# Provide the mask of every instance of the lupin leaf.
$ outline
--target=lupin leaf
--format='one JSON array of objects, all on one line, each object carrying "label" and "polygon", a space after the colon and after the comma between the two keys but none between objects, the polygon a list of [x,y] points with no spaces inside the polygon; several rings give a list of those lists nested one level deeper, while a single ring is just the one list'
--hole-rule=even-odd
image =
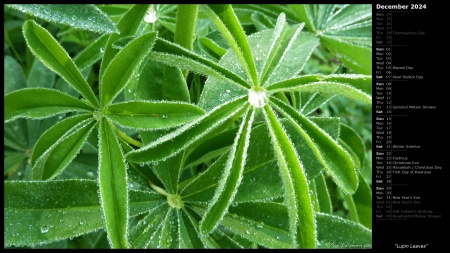
[{"label": "lupin leaf", "polygon": [[99,164],[99,181],[101,205],[105,220],[106,229],[111,246],[115,248],[129,248],[128,238],[128,188],[126,170],[126,165],[121,148],[113,130],[106,119],[104,118],[100,120],[99,131],[99,153],[100,157]]},{"label": "lupin leaf", "polygon": [[64,49],[53,37],[49,32],[38,24],[33,20],[29,20],[24,23],[23,32],[25,38],[28,46],[33,54],[43,62],[50,69],[61,76],[88,100],[93,108],[99,107],[98,101],[90,86],[83,77],[73,61]]},{"label": "lupin leaf", "polygon": [[72,111],[76,111],[87,112],[93,109],[90,106],[70,96],[56,90],[40,88],[26,88],[28,89],[23,89],[7,94],[4,98],[4,117],[5,123],[19,118],[25,118],[40,119],[50,117],[55,115]]},{"label": "lupin leaf", "polygon": [[243,170],[245,165],[251,130],[253,120],[255,111],[253,110],[248,110],[242,122],[228,157],[227,163],[221,176],[221,180],[219,183],[213,198],[210,203],[200,225],[201,233],[209,233],[214,229],[225,214],[234,197],[242,179]]},{"label": "lupin leaf", "polygon": [[119,32],[114,24],[105,13],[93,4],[83,4],[85,5],[77,4],[8,4],[7,6],[28,14],[48,21],[86,30],[98,33],[117,33]]},{"label": "lupin leaf", "polygon": [[294,246],[304,248],[314,248],[316,245],[316,231],[311,200],[309,196],[309,192],[308,185],[303,167],[298,158],[298,156],[292,144],[271,108],[266,105],[263,112],[267,122],[271,139],[277,159],[283,184],[285,195],[285,202],[287,207],[290,221],[289,230],[294,241]]}]

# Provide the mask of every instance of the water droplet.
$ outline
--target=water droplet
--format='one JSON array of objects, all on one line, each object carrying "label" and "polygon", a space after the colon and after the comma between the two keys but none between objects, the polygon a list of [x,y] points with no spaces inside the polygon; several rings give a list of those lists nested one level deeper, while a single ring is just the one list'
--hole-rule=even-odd
[{"label": "water droplet", "polygon": [[276,238],[279,239],[281,238],[277,235]]},{"label": "water droplet", "polygon": [[80,221],[79,224],[82,225],[85,223],[82,221]]},{"label": "water droplet", "polygon": [[250,234],[250,231],[246,230],[245,232],[246,234]]},{"label": "water droplet", "polygon": [[45,234],[46,233],[49,231],[50,227],[46,225],[45,225],[41,227],[41,233]]},{"label": "water droplet", "polygon": [[228,89],[225,91],[228,93],[232,92]]},{"label": "water droplet", "polygon": [[74,20],[76,20],[76,15],[72,15],[71,19]]},{"label": "water droplet", "polygon": [[144,21],[148,23],[154,23],[157,19],[156,11],[154,10],[153,5],[150,5],[150,6],[144,18]]},{"label": "water droplet", "polygon": [[162,117],[163,119],[167,119],[169,116],[165,114],[163,114]]},{"label": "water droplet", "polygon": [[101,53],[104,53],[104,48],[101,47],[100,50]]},{"label": "water droplet", "polygon": [[253,106],[256,108],[261,108],[265,106],[267,102],[267,97],[265,89],[261,87],[256,86],[251,89],[249,89],[248,98],[248,102]]},{"label": "water droplet", "polygon": [[128,89],[128,92],[131,93],[133,91],[130,89]]},{"label": "water droplet", "polygon": [[88,175],[86,176],[90,177],[94,177],[94,173],[91,171],[89,171],[85,173]]}]

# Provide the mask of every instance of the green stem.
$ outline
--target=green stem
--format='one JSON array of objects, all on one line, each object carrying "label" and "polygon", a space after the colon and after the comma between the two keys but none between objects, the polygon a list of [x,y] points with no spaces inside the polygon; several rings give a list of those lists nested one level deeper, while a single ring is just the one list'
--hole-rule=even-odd
[{"label": "green stem", "polygon": [[139,148],[143,146],[144,145],[140,142],[130,137],[117,128],[114,124],[110,124],[113,129],[116,133],[120,139],[134,146]]},{"label": "green stem", "polygon": [[[198,5],[194,4],[177,4],[177,17],[175,33],[174,42],[189,50],[193,50],[193,43],[195,39],[195,31],[198,13]],[[188,71],[184,71],[185,78],[187,77]]]},{"label": "green stem", "polygon": [[195,37],[195,31],[198,12],[198,5],[194,4],[178,4],[177,17],[175,35],[174,42],[189,50],[193,50],[193,44]]},{"label": "green stem", "polygon": [[164,190],[164,189],[153,184],[150,180],[151,179],[147,179],[147,182],[152,189],[161,194],[167,197],[171,194],[169,194]]}]

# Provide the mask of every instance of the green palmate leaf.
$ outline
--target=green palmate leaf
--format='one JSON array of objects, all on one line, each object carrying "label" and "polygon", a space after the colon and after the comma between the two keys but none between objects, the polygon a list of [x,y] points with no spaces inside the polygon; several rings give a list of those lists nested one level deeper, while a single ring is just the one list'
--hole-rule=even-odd
[{"label": "green palmate leaf", "polygon": [[145,101],[130,101],[126,102],[118,103],[107,106],[105,110],[105,116],[122,126],[132,128],[144,130],[155,129],[163,129],[182,125],[195,119],[203,115],[204,111],[200,108],[194,105],[187,103],[163,101],[159,102]]},{"label": "green palmate leaf", "polygon": [[304,25],[300,25],[291,28],[286,25],[285,15],[283,12],[278,18],[277,23],[274,30],[272,39],[268,55],[264,63],[260,76],[260,81],[263,86],[279,63],[284,58],[286,53],[290,48],[296,39]]},{"label": "green palmate leaf", "polygon": [[7,125],[5,125],[4,130],[4,146],[7,147],[14,149],[18,151],[25,151],[27,145],[15,136],[16,133],[14,132],[12,127],[10,126],[13,125],[17,125],[16,122],[12,122]]},{"label": "green palmate leaf", "polygon": [[[64,171],[58,178],[58,180],[69,179],[73,179],[75,178],[80,179],[88,179],[92,180],[97,178],[98,155],[95,153],[88,153],[82,152],[77,155],[75,159],[70,163]],[[90,135],[98,135],[94,130]]]},{"label": "green palmate leaf", "polygon": [[100,33],[117,33],[119,32],[113,23],[105,13],[92,4],[15,4],[10,4],[6,6],[13,8],[30,15],[43,19],[47,21],[65,25],[89,31]]},{"label": "green palmate leaf", "polygon": [[332,214],[332,207],[330,195],[328,191],[328,190],[325,179],[323,174],[322,174],[314,179],[316,191],[317,198],[320,212],[331,214]]},{"label": "green palmate leaf", "polygon": [[348,74],[323,76],[325,75],[308,75],[290,79],[271,84],[266,87],[267,91],[272,93],[279,92],[292,91],[315,92],[320,92],[343,96],[360,101],[364,103],[371,104],[372,100],[372,83],[371,85],[372,80],[371,76]]},{"label": "green palmate leaf", "polygon": [[346,219],[359,223],[359,220],[357,212],[352,196],[344,193],[344,201],[347,207],[348,212],[345,216]]},{"label": "green palmate leaf", "polygon": [[288,19],[288,21],[293,22],[297,21],[296,20],[292,10],[288,6],[277,4],[233,4],[233,7],[236,11],[241,10],[249,10],[253,12],[251,13],[261,13],[274,20],[274,22],[279,15],[279,14],[283,12],[287,15]]},{"label": "green palmate leaf", "polygon": [[273,21],[265,15],[261,13],[257,12],[255,12],[251,14],[251,18],[253,22],[258,31],[274,28],[275,24],[274,21]]},{"label": "green palmate leaf", "polygon": [[[241,203],[238,205],[230,207],[229,214],[224,219],[222,223],[226,228],[252,241],[269,248],[291,248],[294,246],[291,238],[286,229],[289,225],[289,221],[287,208],[283,204],[270,202],[262,202],[250,203]],[[239,224],[242,219],[243,223]]]},{"label": "green palmate leaf", "polygon": [[[72,180],[38,181],[19,182],[21,181],[5,182],[4,186],[5,194],[5,245],[13,245],[17,246],[38,244],[70,238],[91,232],[105,227],[100,204],[97,196],[98,186],[97,181],[91,180]],[[130,211],[143,209],[145,205],[147,213],[156,203],[162,204],[161,195],[148,192],[143,193],[135,191],[130,191]]]},{"label": "green palmate leaf", "polygon": [[219,45],[213,40],[207,37],[203,37],[199,38],[199,45],[200,45],[202,49],[206,51],[217,59],[219,59],[226,53],[226,49],[225,49]]},{"label": "green palmate leaf", "polygon": [[321,43],[325,46],[329,48],[333,52],[335,52],[336,56],[346,65],[347,65],[358,73],[365,74],[372,74],[372,49],[368,47],[355,44],[330,36],[325,36],[325,35],[321,37]]},{"label": "green palmate leaf", "polygon": [[[290,78],[296,77],[301,71],[304,67],[313,51],[317,46],[319,41],[313,34],[303,31],[297,36],[297,37],[294,41],[290,41],[291,45],[289,45],[287,49],[284,53],[277,66],[273,71],[267,82],[265,82],[265,85],[269,85],[269,84]],[[258,39],[256,34],[253,41],[252,38],[252,45],[256,44],[256,48],[258,51],[258,46],[260,46],[259,51],[259,57],[264,59],[265,55],[265,50],[268,50],[267,44],[262,41],[266,40],[270,41],[270,39],[266,37],[269,34],[265,33]],[[294,30],[294,27],[290,28]],[[294,33],[294,37],[297,35]]]},{"label": "green palmate leaf", "polygon": [[101,211],[97,194],[98,187],[96,181],[90,180],[64,180],[60,181],[4,181],[4,188],[5,225],[4,232],[5,245],[14,245],[16,246],[40,244],[78,236],[104,227],[103,219],[101,219]]},{"label": "green palmate leaf", "polygon": [[361,224],[370,229],[372,229],[372,194],[371,189],[361,175],[359,175],[359,186],[357,190],[353,196],[352,194],[352,196],[357,213],[359,221]]},{"label": "green palmate leaf", "polygon": [[309,119],[313,122],[320,128],[328,134],[335,140],[338,140],[340,133],[340,118],[338,117],[309,117]]},{"label": "green palmate leaf", "polygon": [[361,46],[365,46],[370,48],[372,45],[372,20],[368,20],[347,26],[346,25],[345,29],[329,30],[325,31],[325,35],[333,38],[345,41],[349,43],[353,43]]},{"label": "green palmate leaf", "polygon": [[339,138],[342,140],[343,147],[345,147],[348,152],[352,155],[354,161],[355,161],[358,168],[361,169],[364,163],[365,147],[363,142],[360,136],[350,127],[344,124],[341,124],[340,130],[341,129]]},{"label": "green palmate leaf", "polygon": [[298,77],[287,79],[283,79],[282,81],[278,82],[270,83],[264,87],[268,90],[276,90],[283,91],[293,87],[310,83],[318,82],[324,78],[324,76],[320,74],[315,74],[317,75],[305,75]]},{"label": "green palmate leaf", "polygon": [[123,90],[130,79],[135,73],[139,66],[150,51],[153,46],[156,36],[156,32],[149,32],[135,39],[120,51],[110,63],[104,72],[101,81],[100,91],[101,97],[101,102],[102,106],[110,104],[119,93]]},{"label": "green palmate leaf", "polygon": [[145,14],[148,8],[148,4],[136,4],[125,13],[117,23],[117,29],[121,32],[118,34],[111,34],[108,40],[104,49],[104,53],[100,69],[99,77],[101,79],[106,69],[112,60],[120,50],[115,48],[112,46],[115,41],[121,38],[135,35],[135,34],[143,20]]},{"label": "green palmate leaf", "polygon": [[[322,170],[326,165],[318,148],[315,146],[313,141],[310,136],[305,133],[298,124],[292,121],[284,120],[279,121],[283,125],[284,130],[290,137],[291,142],[293,143],[296,150],[299,155],[299,159],[302,164],[304,170],[308,179],[312,179],[316,177]],[[331,122],[330,120],[325,122]]]},{"label": "green palmate leaf", "polygon": [[329,29],[335,29],[339,27],[344,27],[350,24],[366,19],[371,18],[372,14],[372,5],[368,4],[347,4],[332,15],[327,21],[325,26]]},{"label": "green palmate leaf", "polygon": [[[110,16],[120,16],[130,9],[130,4],[98,4],[97,7],[106,13]],[[132,5],[131,6],[132,8]]]},{"label": "green palmate leaf", "polygon": [[229,130],[222,132],[210,139],[206,140],[201,143],[196,147],[193,147],[193,149],[186,152],[186,157],[184,163],[184,167],[194,166],[207,161],[215,157],[219,156],[228,150],[229,146],[232,145],[234,139],[233,139],[236,135],[238,128],[234,128]]},{"label": "green palmate leaf", "polygon": [[177,209],[171,208],[168,213],[164,221],[161,233],[161,237],[159,238],[159,242],[157,246],[157,248],[169,249],[180,248],[179,227],[180,227],[179,222],[180,217],[179,216],[179,209]]},{"label": "green palmate leaf", "polygon": [[231,6],[232,5],[207,5],[209,6],[202,5],[202,9],[207,15],[214,23],[218,29],[233,49],[237,55],[246,73],[248,78],[253,85],[259,85],[256,67],[253,58],[247,39],[243,30]]},{"label": "green palmate leaf", "polygon": [[334,94],[324,93],[314,93],[303,105],[301,108],[300,112],[305,115],[307,115],[313,112],[317,109],[322,105],[331,99],[335,96]]},{"label": "green palmate leaf", "polygon": [[149,58],[172,66],[202,74],[214,76],[220,78],[244,88],[250,88],[250,85],[241,77],[235,74],[229,70],[208,59],[198,55],[178,45],[165,40],[161,38],[158,38],[152,51],[149,55]]},{"label": "green palmate leaf", "polygon": [[28,123],[26,119],[17,119],[17,120],[7,123],[4,124],[4,140],[8,139],[13,142],[18,150],[22,148],[24,150],[28,148],[28,138],[27,140],[28,132],[27,123]]},{"label": "green palmate leaf", "polygon": [[61,121],[50,128],[45,132],[41,136],[36,143],[34,147],[33,152],[31,159],[31,165],[34,165],[37,159],[43,155],[46,151],[51,149],[51,146],[55,144],[60,142],[60,139],[64,138],[70,131],[73,127],[82,121],[88,119],[92,117],[92,115],[87,114],[83,115],[80,115],[68,118]]},{"label": "green palmate leaf", "polygon": [[4,173],[5,179],[12,175],[21,166],[25,165],[27,156],[23,153],[19,153],[13,152],[13,153],[6,155],[5,153],[4,158]]},{"label": "green palmate leaf", "polygon": [[350,194],[354,193],[356,191],[358,183],[358,179],[353,161],[348,153],[327,133],[310,120],[294,110],[294,109],[277,99],[271,99],[272,105],[285,116],[293,122],[298,122],[303,131],[314,140],[314,144],[321,152],[321,154],[326,164],[327,171],[332,175],[333,179],[339,187],[340,187],[346,192]]},{"label": "green palmate leaf", "polygon": [[316,213],[317,227],[318,239],[321,244],[325,244],[325,248],[372,248],[372,232],[368,229],[361,225],[357,223],[346,220],[339,217],[328,214],[322,213]]},{"label": "green palmate leaf", "polygon": [[128,153],[127,158],[128,161],[133,162],[146,163],[146,162],[162,160],[175,155],[197,141],[203,136],[216,129],[226,122],[226,120],[243,112],[246,106],[242,106],[247,98],[243,97],[235,100],[227,104],[224,104],[218,107],[197,119],[188,123],[172,132],[158,139],[139,149]]},{"label": "green palmate leaf", "polygon": [[27,44],[32,52],[49,68],[61,76],[87,99],[91,103],[93,107],[97,107],[99,104],[91,88],[82,75],[68,54],[52,36],[50,33],[39,25],[33,20],[29,20],[24,23],[23,31]]},{"label": "green palmate leaf", "polygon": [[319,208],[317,193],[316,189],[315,182],[316,181],[312,180],[307,183],[309,183],[310,195],[311,200],[313,207],[314,212],[319,212],[320,210],[320,206]]},{"label": "green palmate leaf", "polygon": [[[233,239],[225,233],[220,230],[216,230],[208,237],[205,236],[198,231],[200,233],[200,237],[206,248],[219,249],[229,249],[244,248],[237,241]],[[199,207],[190,207],[189,212],[185,212],[189,215],[190,220],[195,227],[199,227],[199,220],[201,220],[200,214],[201,216],[204,212],[204,209]]]},{"label": "green palmate leaf", "polygon": [[161,224],[162,224],[163,220],[170,209],[167,204],[162,204],[155,208],[149,210],[148,214],[141,220],[140,220],[138,224],[131,229],[130,234],[129,240],[132,248],[146,248],[150,241],[152,240]]},{"label": "green palmate leaf", "polygon": [[167,203],[166,198],[162,195],[153,191],[149,191],[145,190],[146,191],[136,190],[129,190],[130,202],[129,213],[130,217],[136,216],[145,213],[154,208],[158,207],[163,204]]},{"label": "green palmate leaf", "polygon": [[136,89],[136,100],[142,99],[145,100],[158,100],[181,101],[188,102],[190,101],[189,92],[186,82],[182,73],[178,68],[165,65],[161,63],[150,60],[148,60],[144,65],[140,74]]},{"label": "green palmate leaf", "polygon": [[[62,92],[72,96],[75,97],[79,97],[79,92],[73,88],[73,86],[66,82],[64,79],[60,78],[59,78],[55,84],[54,87],[54,89],[56,89]],[[81,71],[81,72],[84,78],[87,80],[91,71],[91,68],[86,68],[82,70]]]},{"label": "green palmate leaf", "polygon": [[[234,200],[235,203],[252,201],[266,201],[274,198],[278,198],[282,196],[282,185],[279,177],[277,174],[273,174],[273,168],[277,165],[274,160],[267,159],[267,162],[255,163],[250,163],[252,155],[261,155],[254,148],[251,152],[252,145],[250,145],[248,151],[246,167],[244,170],[244,175]],[[202,173],[198,176],[195,179],[183,182],[180,186],[181,188],[180,195],[185,203],[201,203],[205,204],[214,197],[214,193],[220,179],[220,176],[227,162],[228,153],[224,153],[214,164],[210,166],[208,170]],[[261,128],[253,130],[258,132]],[[270,153],[269,157],[274,157]],[[270,148],[267,153],[271,152]],[[264,149],[264,155],[266,152]]]},{"label": "green palmate leaf", "polygon": [[315,224],[312,207],[311,200],[309,196],[309,192],[308,185],[303,167],[298,158],[298,156],[289,138],[284,131],[273,111],[266,104],[263,111],[265,116],[275,153],[277,158],[285,194],[285,202],[287,207],[290,221],[289,230],[294,241],[294,246],[305,248],[314,248],[316,243],[316,237]]},{"label": "green palmate leaf", "polygon": [[128,230],[128,200],[126,166],[121,148],[113,130],[106,119],[102,119],[99,128],[99,152],[100,156],[99,167],[99,179],[101,204],[105,220],[108,237],[110,243],[113,248],[128,248],[127,234]]},{"label": "green palmate leaf", "polygon": [[[289,234],[286,230],[289,221],[288,219],[286,207],[282,204],[261,202],[262,203],[244,203],[230,207],[230,213],[225,216],[221,222],[221,227],[223,226],[224,230],[234,233],[268,248],[291,248],[294,246],[291,238]],[[192,207],[198,214],[203,215],[205,211],[202,207]]]},{"label": "green palmate leaf", "polygon": [[[69,130],[69,132],[60,137],[55,144],[54,144],[37,159],[33,167],[32,178],[38,180],[50,180],[56,178],[68,166],[78,153],[89,135],[96,125],[94,120],[90,119],[87,119],[79,123]],[[53,127],[52,131],[56,132]]]},{"label": "green palmate leaf", "polygon": [[82,111],[86,112],[92,110],[90,106],[74,98],[56,90],[40,88],[26,88],[28,89],[23,89],[7,94],[4,98],[4,117],[5,123],[19,118],[25,118],[40,119],[50,117],[55,115],[72,111]]},{"label": "green palmate leaf", "polygon": [[27,83],[29,88],[53,88],[55,79],[55,73],[50,70],[40,61],[33,61],[33,62],[32,66],[28,75],[28,79]]},{"label": "green palmate leaf", "polygon": [[32,147],[43,132],[52,126],[56,124],[59,120],[63,118],[63,115],[61,115],[57,117],[52,117],[40,120],[27,120],[28,130],[28,142],[30,147]]},{"label": "green palmate leaf", "polygon": [[329,19],[330,16],[335,8],[335,5],[331,4],[322,4],[317,6],[317,15],[315,15],[316,19],[316,28],[320,30],[324,29],[326,23]]},{"label": "green palmate leaf", "polygon": [[4,94],[7,94],[14,91],[19,89],[24,88],[27,86],[27,81],[25,75],[21,66],[20,65],[13,57],[6,55],[4,58]]},{"label": "green palmate leaf", "polygon": [[249,142],[252,124],[255,112],[254,110],[248,110],[237,134],[233,145],[229,154],[228,159],[217,188],[213,198],[210,202],[202,221],[200,227],[202,233],[209,233],[214,229],[225,214],[229,206],[233,200],[242,179],[242,176],[246,160],[247,150]]},{"label": "green palmate leaf", "polygon": [[202,242],[198,231],[198,226],[194,226],[191,221],[191,216],[187,213],[187,209],[181,209],[180,214],[180,240],[181,248],[192,248],[196,249],[205,248],[205,246]]},{"label": "green palmate leaf", "polygon": [[[278,175],[273,173],[273,168],[276,167],[276,162],[270,142],[266,142],[270,135],[267,129],[264,125],[260,125],[251,130],[250,143],[247,152],[247,162],[245,163],[244,176],[235,197],[234,202],[265,201],[281,197],[283,193],[282,188],[282,183]],[[233,137],[236,135],[237,128],[223,133],[216,138],[211,139],[202,143],[187,159],[194,155],[198,151],[207,150],[207,146],[214,150],[215,145],[220,145],[222,137],[228,140],[223,140],[219,150],[224,153],[209,169],[192,180],[183,182],[182,189],[180,194],[185,202],[205,203],[212,198],[219,179],[218,177],[225,166],[228,146],[232,144]],[[324,167],[311,148],[306,142],[293,125],[284,118],[281,123],[297,150],[297,154],[301,154],[300,159],[304,167],[306,173],[307,179],[311,180],[318,176],[320,172]],[[323,120],[328,125],[339,127],[339,122],[335,122],[334,118]],[[316,123],[322,118],[311,118]],[[328,127],[323,130],[333,130]]]},{"label": "green palmate leaf", "polygon": [[152,170],[155,174],[160,179],[168,193],[173,194],[178,194],[178,181],[180,176],[182,157],[184,156],[184,152],[179,153],[179,154],[164,161],[157,163],[152,166]]},{"label": "green palmate leaf", "polygon": [[321,38],[321,44],[327,48],[336,55],[338,59],[358,73],[366,74],[370,74],[372,68],[371,51],[372,31],[371,27],[372,5],[345,5],[339,9],[332,5],[291,5],[297,13],[297,16],[301,21],[306,23],[306,27],[311,31],[315,32]]},{"label": "green palmate leaf", "polygon": [[303,4],[290,4],[289,7],[295,12],[297,17],[300,21],[305,23],[306,28],[310,31],[316,31],[316,25],[314,21],[315,15],[314,17],[314,13],[312,9],[309,5]]},{"label": "green palmate leaf", "polygon": [[247,9],[243,9],[235,8],[235,5],[233,5],[233,10],[239,21],[240,25],[244,28],[253,25],[252,14],[257,13],[261,14],[261,12],[257,12]]},{"label": "green palmate leaf", "polygon": [[[313,34],[302,32],[293,43],[289,50],[285,53],[281,60],[275,68],[265,85],[295,76],[301,71],[306,62],[313,50],[318,45],[318,40]],[[241,89],[227,81],[222,80],[211,76],[206,82],[200,100],[199,105],[203,108],[207,110],[241,95],[248,94],[247,89]],[[267,52],[270,48],[274,30],[264,30],[264,31],[250,35],[248,39],[258,70],[261,70],[264,62],[267,57]],[[231,49],[219,60],[219,65],[231,70],[235,74],[245,78],[245,73],[240,66],[240,63],[235,53]]]},{"label": "green palmate leaf", "polygon": [[81,70],[82,70],[90,66],[96,62],[102,57],[104,48],[109,37],[107,34],[101,36],[93,42],[82,51],[76,55],[74,59],[73,59],[77,67]]},{"label": "green palmate leaf", "polygon": [[123,49],[126,45],[136,38],[136,36],[132,35],[128,35],[130,36],[123,37],[115,41],[112,45],[112,47],[119,50]]}]

